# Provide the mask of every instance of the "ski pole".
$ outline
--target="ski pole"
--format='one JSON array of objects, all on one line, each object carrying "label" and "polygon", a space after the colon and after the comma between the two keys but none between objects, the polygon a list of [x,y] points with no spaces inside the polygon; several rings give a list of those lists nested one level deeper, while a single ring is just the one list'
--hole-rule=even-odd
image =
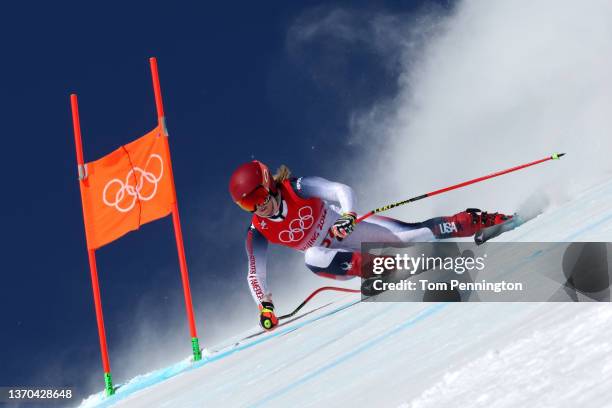
[{"label": "ski pole", "polygon": [[545,158],[497,172],[460,183],[444,188],[424,194],[405,200],[384,206],[373,210],[359,217],[355,222],[358,223],[375,214],[381,212],[386,211],[399,206],[439,194],[483,181],[492,178],[542,163],[549,160],[557,160],[566,154],[564,153],[557,153]]},{"label": "ski pole", "polygon": [[319,293],[323,291],[330,290],[342,292],[359,293],[361,290],[337,287],[325,286],[327,287],[322,287],[314,291],[296,308],[290,313],[278,317],[279,321],[293,316],[300,310],[315,296]]}]

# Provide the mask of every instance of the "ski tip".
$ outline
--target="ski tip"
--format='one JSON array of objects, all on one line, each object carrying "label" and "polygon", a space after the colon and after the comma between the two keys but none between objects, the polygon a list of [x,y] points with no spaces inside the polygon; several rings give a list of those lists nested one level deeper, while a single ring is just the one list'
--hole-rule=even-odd
[{"label": "ski tip", "polygon": [[556,153],[551,156],[553,160],[554,159],[557,160],[564,156],[567,153]]}]

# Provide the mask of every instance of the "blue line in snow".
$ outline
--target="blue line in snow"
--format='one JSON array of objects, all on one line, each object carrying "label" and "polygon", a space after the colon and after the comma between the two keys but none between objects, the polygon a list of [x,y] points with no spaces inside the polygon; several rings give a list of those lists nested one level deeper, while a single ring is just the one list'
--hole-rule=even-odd
[{"label": "blue line in snow", "polygon": [[366,342],[360,346],[348,352],[325,365],[308,374],[278,390],[268,396],[253,404],[249,407],[257,407],[264,406],[269,402],[285,394],[316,377],[354,357],[376,345],[386,339],[410,327],[436,313],[446,307],[449,303],[441,303],[429,307],[424,310],[419,312],[416,316],[406,321],[393,329],[374,338]]},{"label": "blue line in snow", "polygon": [[584,233],[597,227],[611,220],[612,220],[612,214],[609,214],[609,215],[590,224],[576,231],[564,239],[565,242],[573,242],[573,240]]},{"label": "blue line in snow", "polygon": [[281,327],[271,333],[267,333],[256,339],[247,343],[232,347],[230,349],[216,353],[212,355],[203,357],[203,361],[193,362],[182,361],[171,366],[142,376],[142,377],[122,385],[118,388],[116,394],[110,397],[102,397],[102,393],[99,394],[103,399],[94,407],[99,408],[106,408],[114,405],[138,391],[151,387],[177,375],[203,366],[259,344],[289,333],[308,324],[331,315],[335,314],[360,302],[362,300],[357,300],[338,307],[330,311],[295,324],[289,327]]}]

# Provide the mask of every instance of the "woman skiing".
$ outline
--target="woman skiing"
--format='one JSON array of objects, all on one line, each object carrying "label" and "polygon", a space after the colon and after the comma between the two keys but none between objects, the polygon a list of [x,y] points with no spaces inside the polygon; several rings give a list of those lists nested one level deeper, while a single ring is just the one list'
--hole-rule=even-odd
[{"label": "woman skiing", "polygon": [[420,242],[447,238],[471,236],[483,228],[498,224],[512,218],[504,214],[483,212],[477,209],[468,209],[451,216],[435,217],[419,223],[408,223],[387,217],[375,215],[363,221],[355,229],[356,212],[353,192],[349,186],[319,177],[292,177],[288,168],[282,165],[273,177],[266,165],[258,161],[252,161],[239,166],[232,174],[229,185],[230,193],[235,203],[245,210],[253,213],[252,222],[247,232],[246,245],[248,260],[248,283],[252,294],[260,309],[260,323],[267,331],[278,324],[271,295],[266,284],[266,255],[268,243],[283,245],[304,252],[306,266],[319,276],[336,279],[347,279],[361,275],[361,242]]}]

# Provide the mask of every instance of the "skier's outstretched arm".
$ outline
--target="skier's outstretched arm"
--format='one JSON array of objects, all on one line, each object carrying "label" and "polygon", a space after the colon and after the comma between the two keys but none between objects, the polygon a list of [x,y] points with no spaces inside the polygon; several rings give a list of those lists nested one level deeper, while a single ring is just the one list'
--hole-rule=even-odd
[{"label": "skier's outstretched arm", "polygon": [[249,288],[254,299],[258,306],[263,302],[271,302],[271,294],[268,290],[266,280],[266,263],[268,242],[264,236],[255,228],[251,225],[247,231],[246,242],[246,248],[248,263],[248,273],[247,277]]},{"label": "skier's outstretched arm", "polygon": [[260,324],[265,330],[269,330],[278,325],[278,319],[274,313],[274,306],[272,302],[271,294],[268,290],[266,282],[266,259],[268,242],[264,236],[256,229],[252,225],[248,228],[246,243],[246,248],[248,260],[248,283],[253,297],[259,307],[260,317]]}]

